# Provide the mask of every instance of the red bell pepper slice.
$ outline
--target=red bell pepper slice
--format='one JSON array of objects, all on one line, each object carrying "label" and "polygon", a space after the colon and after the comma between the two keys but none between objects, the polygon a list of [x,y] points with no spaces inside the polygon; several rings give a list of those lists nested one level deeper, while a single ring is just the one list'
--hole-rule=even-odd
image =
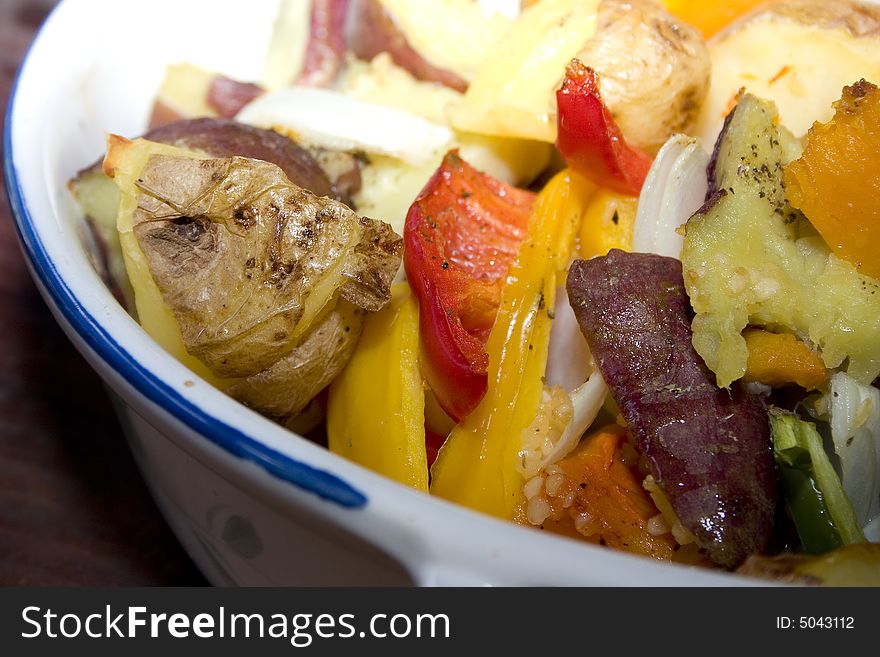
[{"label": "red bell pepper slice", "polygon": [[434,462],[447,437],[439,434],[431,430],[426,423],[425,430],[426,454],[429,472]]},{"label": "red bell pepper slice", "polygon": [[638,196],[652,162],[651,156],[627,144],[611,113],[603,101],[599,89],[599,78],[595,71],[574,58],[567,68],[565,81],[557,93],[558,117],[558,133],[556,145],[569,167],[601,186],[626,194]]},{"label": "red bell pepper slice", "polygon": [[457,423],[475,408],[486,392],[488,359],[484,346],[495,320],[506,275],[527,233],[529,215],[535,194],[508,185],[472,168],[454,151],[450,151],[409,210],[404,227],[404,265],[410,285],[420,304],[420,336],[423,372],[442,409]]}]

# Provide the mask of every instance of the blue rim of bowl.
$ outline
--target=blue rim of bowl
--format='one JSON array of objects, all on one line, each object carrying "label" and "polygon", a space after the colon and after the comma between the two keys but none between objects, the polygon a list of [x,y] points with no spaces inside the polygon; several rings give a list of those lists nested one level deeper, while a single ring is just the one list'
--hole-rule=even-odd
[{"label": "blue rim of bowl", "polygon": [[3,154],[3,174],[15,229],[27,259],[54,304],[81,339],[110,367],[148,399],[191,429],[235,456],[255,463],[277,478],[348,509],[363,508],[368,501],[365,495],[335,475],[295,460],[261,443],[242,432],[218,420],[185,398],[142,365],[111,336],[83,306],[56,270],[36,230],[16,173],[12,141],[12,118],[15,110],[18,87],[33,47],[37,42],[50,16],[35,37],[21,62],[9,95],[4,123]]}]

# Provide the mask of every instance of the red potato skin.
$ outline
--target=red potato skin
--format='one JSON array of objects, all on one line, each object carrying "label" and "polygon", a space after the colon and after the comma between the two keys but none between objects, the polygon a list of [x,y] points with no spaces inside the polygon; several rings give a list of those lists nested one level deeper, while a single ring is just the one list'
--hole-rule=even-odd
[{"label": "red potato skin", "polygon": [[569,166],[598,185],[629,195],[638,196],[653,160],[649,155],[627,144],[610,111],[604,103],[599,90],[599,79],[597,73],[577,60],[572,60],[567,69],[563,86],[557,91],[558,127],[557,147]]},{"label": "red potato skin", "polygon": [[[207,118],[181,120],[154,128],[143,135],[145,139],[199,151],[216,158],[239,156],[271,162],[282,168],[290,181],[319,196],[327,196],[353,206],[346,192],[359,188],[359,172],[351,172],[357,178],[338,186],[333,184],[324,170],[311,154],[283,135],[226,119]],[[78,173],[82,175],[91,170],[101,170],[103,158]]]},{"label": "red potato skin", "polygon": [[302,69],[296,81],[300,85],[322,87],[329,87],[336,79],[344,63],[346,50],[346,29],[348,13],[350,8],[350,0],[312,0],[310,19],[310,33]]},{"label": "red potato skin", "polygon": [[206,101],[209,106],[214,110],[220,118],[233,119],[243,107],[264,93],[264,89],[256,84],[234,80],[224,76],[215,76],[211,83]]},{"label": "red potato skin", "polygon": [[409,281],[420,307],[421,368],[441,407],[454,421],[460,421],[475,408],[486,392],[488,359],[484,346],[495,320],[505,277],[525,237],[534,194],[507,185],[473,169],[454,152],[450,152],[409,209],[404,228],[404,264]]},{"label": "red potato skin", "polygon": [[311,155],[288,138],[273,131],[257,128],[226,119],[201,118],[185,120],[161,126],[146,133],[143,138],[150,140],[200,151],[216,158],[239,156],[271,162],[282,168],[290,181],[319,196],[337,197],[330,180]]},{"label": "red potato skin", "polygon": [[649,467],[682,523],[716,564],[733,569],[752,553],[768,553],[773,547],[777,487],[767,414],[763,402],[734,385],[730,390],[717,388],[714,377],[694,349],[691,340],[692,311],[684,287],[680,262],[672,258],[612,250],[607,256],[573,263],[566,283],[574,312],[600,369]]},{"label": "red potato skin", "polygon": [[387,12],[377,0],[350,0],[351,6],[348,21],[348,46],[357,57],[369,61],[382,52],[388,52],[394,62],[399,66],[407,70],[419,80],[439,83],[461,92],[466,91],[468,85],[466,81],[453,72],[433,66],[418,53],[409,43],[392,16]]},{"label": "red potato skin", "polygon": [[149,120],[148,129],[152,130],[167,124],[173,123],[179,121],[184,120],[186,117],[165,103],[160,99],[157,98],[154,103],[151,112]]}]

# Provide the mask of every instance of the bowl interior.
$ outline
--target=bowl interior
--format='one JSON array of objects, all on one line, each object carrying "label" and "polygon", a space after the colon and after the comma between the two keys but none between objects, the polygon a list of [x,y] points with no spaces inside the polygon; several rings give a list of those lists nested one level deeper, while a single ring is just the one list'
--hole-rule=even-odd
[{"label": "bowl interior", "polygon": [[437,571],[470,572],[469,582],[565,584],[731,584],[743,578],[669,565],[601,549],[497,521],[417,493],[348,462],[288,432],[225,397],[193,375],[156,345],[120,307],[93,269],[82,246],[83,220],[65,185],[72,175],[101,156],[107,131],[133,137],[144,131],[153,98],[168,63],[189,62],[245,81],[259,76],[278,4],[277,0],[243,3],[239,0],[189,1],[156,0],[147,4],[95,0],[62,3],[41,31],[23,67],[7,116],[4,167],[19,231],[34,276],[58,316],[113,371],[197,433],[210,439],[243,460],[255,462],[280,482],[280,496],[289,483],[315,494],[322,505],[360,511],[351,526],[393,553],[388,536],[409,535],[411,546],[398,554],[427,582]]}]

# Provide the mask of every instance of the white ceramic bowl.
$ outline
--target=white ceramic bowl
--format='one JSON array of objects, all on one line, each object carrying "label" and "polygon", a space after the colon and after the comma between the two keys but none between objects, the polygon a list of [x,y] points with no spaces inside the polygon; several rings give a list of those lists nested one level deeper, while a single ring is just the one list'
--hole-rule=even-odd
[{"label": "white ceramic bowl", "polygon": [[23,250],[36,283],[61,327],[120,400],[119,409],[132,449],[158,503],[177,536],[212,583],[249,585],[487,585],[734,585],[754,582],[733,575],[655,562],[504,523],[414,491],[361,468],[273,424],[204,383],[158,347],[120,307],[93,271],[81,246],[82,219],[65,186],[72,174],[101,155],[106,131],[132,136],[143,133],[152,99],[168,62],[188,61],[246,80],[259,74],[278,0],[154,0],[148,4],[113,0],[67,0],[49,17],[27,56],[11,98],[5,127],[4,172]]}]

